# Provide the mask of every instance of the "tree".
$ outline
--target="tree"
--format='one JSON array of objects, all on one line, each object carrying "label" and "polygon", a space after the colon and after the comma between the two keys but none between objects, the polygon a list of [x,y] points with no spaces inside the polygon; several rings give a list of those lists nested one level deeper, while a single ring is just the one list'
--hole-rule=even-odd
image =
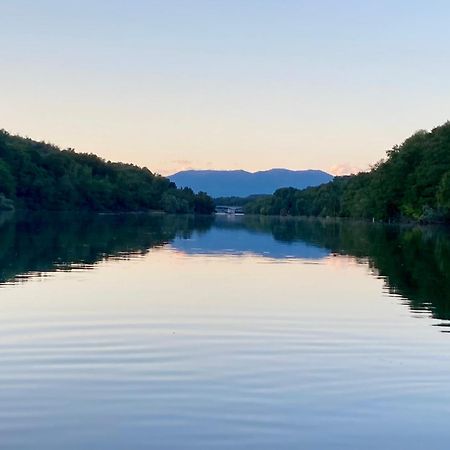
[{"label": "tree", "polygon": [[133,211],[162,210],[169,212],[211,214],[214,209],[212,199],[204,193],[196,194],[189,188],[179,189],[167,178],[154,174],[146,168],[141,168],[134,165],[107,161],[93,154],[76,153],[73,149],[61,150],[56,146],[11,135],[4,131],[0,131],[0,194],[12,199],[18,208],[42,210]]}]

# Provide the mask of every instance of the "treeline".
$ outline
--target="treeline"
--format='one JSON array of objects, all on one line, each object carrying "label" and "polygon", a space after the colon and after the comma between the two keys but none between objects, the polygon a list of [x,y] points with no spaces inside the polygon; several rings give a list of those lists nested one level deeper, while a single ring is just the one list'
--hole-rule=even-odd
[{"label": "treeline", "polygon": [[430,132],[422,131],[417,132],[400,145],[387,152],[387,158],[379,162],[369,171],[350,176],[336,177],[332,182],[316,187],[299,190],[292,188],[279,189],[270,198],[260,199],[249,203],[244,207],[247,213],[267,215],[317,216],[326,217],[347,217],[363,219],[387,221],[400,220],[411,220],[429,222],[450,220],[450,121],[443,125],[434,129]]},{"label": "treeline", "polygon": [[248,204],[262,199],[266,199],[270,198],[270,195],[264,194],[255,194],[245,197],[230,196],[228,197],[220,197],[214,198],[214,202],[216,206],[239,206],[244,207]]},{"label": "treeline", "polygon": [[150,170],[130,164],[108,162],[93,154],[77,153],[72,149],[62,150],[55,146],[46,143],[11,135],[4,130],[0,130],[0,209],[13,209],[50,210],[125,211],[160,210],[172,213],[193,213],[208,214],[214,211],[214,201],[205,193],[196,194],[189,188],[177,189],[176,185],[167,178],[154,174]]}]

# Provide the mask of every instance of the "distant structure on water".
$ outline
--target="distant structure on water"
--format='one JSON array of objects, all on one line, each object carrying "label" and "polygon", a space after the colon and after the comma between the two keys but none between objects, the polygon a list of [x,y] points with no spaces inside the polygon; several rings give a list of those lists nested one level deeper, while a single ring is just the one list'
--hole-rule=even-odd
[{"label": "distant structure on water", "polygon": [[216,206],[215,211],[216,214],[240,215],[244,215],[244,211],[242,207],[238,206]]}]

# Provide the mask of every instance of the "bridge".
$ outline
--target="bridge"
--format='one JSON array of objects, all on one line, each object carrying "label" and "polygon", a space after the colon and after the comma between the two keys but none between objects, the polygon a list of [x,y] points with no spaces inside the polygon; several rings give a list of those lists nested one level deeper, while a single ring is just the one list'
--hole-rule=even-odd
[{"label": "bridge", "polygon": [[244,211],[242,207],[238,206],[222,206],[218,205],[215,209],[215,213],[218,214],[240,215],[244,214]]}]

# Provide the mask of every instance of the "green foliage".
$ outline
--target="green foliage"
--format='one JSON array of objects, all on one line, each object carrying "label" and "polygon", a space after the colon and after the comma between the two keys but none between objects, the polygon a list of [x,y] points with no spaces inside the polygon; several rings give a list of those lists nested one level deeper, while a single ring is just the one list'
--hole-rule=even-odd
[{"label": "green foliage", "polygon": [[214,198],[214,204],[217,206],[239,206],[243,207],[252,202],[262,199],[271,197],[270,195],[262,194],[255,194],[245,197],[238,197],[234,196],[228,197],[220,197]]},{"label": "green foliage", "polygon": [[398,220],[433,221],[450,220],[450,122],[429,132],[423,131],[417,132],[400,145],[387,152],[387,159],[379,162],[372,167],[371,171],[350,176],[336,178],[331,182],[323,185],[302,190],[287,188],[277,190],[271,197],[254,201],[246,204],[246,213],[279,215],[348,217],[373,220],[392,221]]},{"label": "green foliage", "polygon": [[442,178],[439,184],[437,196],[438,202],[438,208],[440,208],[446,216],[446,217],[450,217],[450,169]]},{"label": "green foliage", "polygon": [[15,180],[12,175],[9,167],[4,161],[0,160],[0,191],[3,195],[8,197],[14,195],[15,189]]},{"label": "green foliage", "polygon": [[5,197],[4,194],[0,193],[0,210],[1,212],[8,211],[14,211],[15,208],[14,205],[13,201]]},{"label": "green foliage", "polygon": [[71,149],[61,150],[56,146],[11,135],[4,131],[0,131],[0,194],[13,201],[17,208],[36,210],[76,210],[99,211],[125,211],[158,210],[180,213],[196,212],[206,214],[212,213],[214,209],[211,198],[203,193],[196,194],[190,189],[177,189],[175,184],[166,178],[134,165],[107,161],[92,154],[77,153]]},{"label": "green foliage", "polygon": [[200,214],[206,214],[211,211],[214,211],[215,206],[212,198],[208,196],[205,192],[199,192],[196,196],[194,200],[194,212]]}]

